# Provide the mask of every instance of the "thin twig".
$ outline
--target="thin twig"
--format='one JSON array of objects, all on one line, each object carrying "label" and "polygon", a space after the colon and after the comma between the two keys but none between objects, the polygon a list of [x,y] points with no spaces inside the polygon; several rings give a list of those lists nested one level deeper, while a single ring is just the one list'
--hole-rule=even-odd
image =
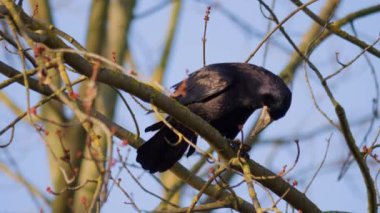
[{"label": "thin twig", "polygon": [[[306,7],[304,7],[303,10],[309,17],[322,26],[326,26],[326,28],[330,31],[343,39],[348,41],[353,44],[363,49],[364,49],[369,46],[371,46],[354,36],[351,35],[345,31],[344,31],[338,26],[334,25],[334,23],[330,23],[326,22],[318,17],[319,16],[313,13],[313,12]],[[374,47],[370,47],[367,51],[376,57],[380,58],[380,51]],[[301,1],[297,0],[291,0],[295,5],[300,6],[302,5]]]},{"label": "thin twig", "polygon": [[[368,137],[372,130],[376,120],[379,116],[378,109],[378,107],[380,96],[379,82],[378,81],[375,67],[371,61],[368,55],[365,52],[364,56],[369,66],[371,73],[373,77],[375,88],[376,93],[372,103],[372,115],[370,121],[369,127],[364,136],[361,143],[360,143],[359,147],[362,147],[366,142],[368,138]],[[354,160],[351,153],[348,153],[347,157],[343,164],[339,174],[338,176],[338,180],[340,180],[345,174]],[[354,25],[353,21],[351,19],[350,25],[355,36],[356,36],[357,38],[358,34]],[[380,9],[380,5],[378,5],[379,11]],[[372,8],[374,7],[369,7],[368,10]]]},{"label": "thin twig", "polygon": [[111,87],[119,96],[122,100],[124,104],[127,108],[127,109],[131,116],[136,129],[136,138],[139,138],[140,136],[140,131],[138,123],[135,115],[132,109],[126,100],[121,92],[114,87]]},{"label": "thin twig", "polygon": [[[46,97],[41,100],[31,108],[36,109],[38,108],[49,101],[57,96],[57,93],[62,92],[67,88],[63,87],[56,91],[52,94],[47,97]],[[16,118],[0,131],[0,135],[4,134],[7,131],[14,126],[22,119],[26,116],[28,112],[24,112],[24,113],[20,115]],[[72,83],[72,85],[78,84],[78,83],[82,82],[88,78],[84,77],[81,77]]]},{"label": "thin twig", "polygon": [[327,157],[328,152],[331,140],[333,134],[331,133],[329,137],[326,141],[327,141],[327,143],[323,158],[319,166],[314,174],[310,180],[310,181],[306,187],[304,191],[305,195],[312,184],[319,172],[323,166]]},{"label": "thin twig", "polygon": [[5,148],[10,145],[13,141],[15,129],[15,128],[14,124],[13,126],[9,127],[12,128],[11,135],[9,141],[5,144],[0,145],[0,148]]},{"label": "thin twig", "polygon": [[[0,36],[6,41],[14,47],[17,48],[17,43],[5,33],[4,32],[0,30]],[[28,52],[24,52],[25,57],[27,58],[29,62],[34,66],[32,67],[37,67],[37,65],[32,55],[31,56]]]},{"label": "thin twig", "polygon": [[[315,39],[310,43],[308,48],[306,48],[306,54],[302,57],[304,58],[306,62],[303,67],[304,69],[304,74],[307,85],[311,96],[314,104],[317,109],[321,114],[324,118],[325,117],[328,122],[333,126],[340,131],[341,131],[340,128],[321,108],[315,97],[313,89],[310,82],[307,70],[307,63],[311,64],[310,63],[309,59],[308,61],[309,55],[310,53],[311,55],[311,51],[310,47],[313,46],[313,42],[322,34],[325,28],[323,28],[320,33],[316,36],[315,35]],[[316,67],[313,65],[312,64],[313,70],[316,70]]]},{"label": "thin twig", "polygon": [[361,154],[356,144],[354,136],[352,135],[351,128],[346,116],[345,110],[335,98],[331,90],[326,81],[325,82],[323,76],[321,73],[309,60],[305,60],[305,64],[307,63],[317,76],[321,84],[330,100],[331,104],[334,106],[336,115],[338,117],[340,125],[340,129],[345,139],[345,141],[359,167],[366,186],[367,191],[368,205],[368,211],[373,212],[377,212],[376,195],[376,190],[374,186],[374,183],[367,165],[362,158]]},{"label": "thin twig", "polygon": [[[181,189],[182,189],[186,182],[180,179],[178,179],[177,183],[172,184],[173,188],[172,186],[169,191],[169,189],[166,190],[168,191],[165,197],[169,200]],[[201,158],[194,164],[190,170],[191,174],[197,174],[200,169],[203,167],[206,161],[207,163],[208,155],[201,155]],[[213,150],[213,148],[211,147],[205,152],[212,154]],[[162,201],[158,206],[158,207],[162,205]],[[155,177],[154,175],[153,177]],[[157,211],[157,208],[156,209]]]},{"label": "thin twig", "polygon": [[301,152],[300,149],[299,142],[300,141],[296,140],[294,141],[296,145],[297,151],[296,157],[291,167],[285,172],[281,175],[283,177],[290,173],[295,167],[297,164],[298,163]]},{"label": "thin twig", "polygon": [[[272,40],[273,39],[268,39],[266,43],[265,44],[263,56],[263,59],[262,66],[265,67],[267,59],[267,58],[269,51],[270,44]],[[265,16],[263,11],[262,10],[262,4],[260,4],[260,9],[262,12],[263,16],[267,18],[268,20],[268,22],[266,32],[269,32],[272,25],[273,17],[267,17]],[[274,11],[273,10],[275,6],[275,0],[272,0],[270,10]]]},{"label": "thin twig", "polygon": [[257,46],[254,50],[245,61],[245,63],[247,63],[251,60],[261,47],[269,38],[272,34],[276,31],[286,22],[293,16],[301,10],[319,0],[312,0],[300,6],[295,10],[292,12],[287,16],[273,29],[268,33],[266,35],[262,40]]},{"label": "thin twig", "polygon": [[[251,37],[261,38],[265,36],[265,32],[263,32],[258,28],[255,27],[252,23],[241,18],[238,14],[233,12],[233,11],[228,10],[230,9],[222,6],[224,5],[211,0],[196,0],[196,1],[205,5],[212,5],[212,8],[219,12],[231,22],[241,30],[246,36],[250,38]],[[291,53],[291,50],[284,45],[279,41],[275,40],[273,40],[273,45],[283,51],[284,53],[289,54]]]},{"label": "thin twig", "polygon": [[[30,89],[29,91],[30,86],[29,84],[28,77],[26,69],[25,56],[24,49],[19,38],[19,36],[17,33],[17,29],[16,25],[12,19],[8,16],[6,16],[6,19],[8,23],[15,38],[15,42],[16,42],[22,67],[23,79],[26,92],[26,99],[27,109],[30,109]],[[12,13],[14,9],[12,6],[12,4],[8,4],[8,9],[10,9]],[[27,114],[30,122],[33,123],[32,117],[28,112]]]},{"label": "thin twig", "polygon": [[122,164],[122,168],[124,168],[127,172],[142,190],[151,195],[170,205],[175,207],[179,207],[179,206],[171,202],[169,201],[171,200],[167,200],[152,192],[144,187],[131,171],[130,171],[125,162],[125,160],[123,160],[122,156],[119,149],[117,149],[117,153],[119,158],[120,163]]},{"label": "thin twig", "polygon": [[116,185],[121,191],[129,200],[131,205],[135,208],[136,211],[140,213],[141,211],[137,206],[135,202],[134,203],[133,199],[126,190],[123,189],[123,186],[122,188],[120,184],[121,180],[119,179],[120,180],[115,180],[111,175],[110,178]]},{"label": "thin twig", "polygon": [[223,172],[225,171],[225,168],[220,168],[214,173],[212,177],[210,177],[206,183],[204,185],[199,191],[198,193],[193,199],[190,206],[188,207],[187,212],[187,213],[191,213],[197,202],[198,202],[202,195],[212,182],[214,180]]},{"label": "thin twig", "polygon": [[[130,77],[117,72],[113,72],[107,69],[104,69],[99,76],[98,81],[110,84],[111,80],[115,86],[129,92],[147,102],[152,102],[166,112],[171,114],[173,118],[184,124],[188,127],[194,130],[204,137],[211,145],[215,147],[218,152],[223,158],[227,160],[234,156],[235,153],[229,148],[226,140],[214,129],[208,124],[188,111],[185,107],[179,105],[178,103],[148,86]],[[65,54],[65,60],[68,64],[76,69],[83,75],[90,76],[91,74],[90,64],[86,60],[75,54]],[[311,209],[318,209],[314,204],[296,190],[292,188],[291,194],[296,196],[286,196],[286,200],[304,210]],[[282,185],[288,186],[288,184],[281,180],[275,180],[277,181],[263,182],[263,184],[273,189],[278,194],[283,194],[283,189],[277,186]],[[269,171],[252,161],[249,161],[251,169],[261,175],[271,174]],[[51,38],[46,35],[46,41],[50,47],[58,48],[65,46],[58,40],[58,44],[48,43]],[[20,10],[19,15],[25,23],[35,23],[31,20]],[[184,178],[183,174],[175,173]],[[251,208],[245,204],[246,205],[245,209]],[[82,62],[80,66],[77,62]],[[276,184],[277,182],[282,184]],[[293,198],[297,197],[297,200]],[[35,27],[39,28],[40,26]]]},{"label": "thin twig", "polygon": [[209,17],[211,10],[211,6],[208,6],[205,13],[204,20],[204,29],[202,41],[203,47],[203,66],[206,66],[206,41],[207,25],[210,18]]},{"label": "thin twig", "polygon": [[337,75],[345,69],[351,65],[356,61],[358,60],[360,56],[361,56],[366,52],[367,52],[369,48],[373,47],[380,39],[380,35],[372,44],[365,48],[355,57],[352,60],[347,63],[343,64],[343,66],[339,69],[333,73],[329,75],[324,78],[324,81],[326,81],[332,78]]},{"label": "thin twig", "polygon": [[49,187],[47,189],[48,192],[54,195],[58,196],[66,192],[67,191],[75,191],[79,190],[84,187],[88,184],[91,183],[95,183],[96,185],[98,181],[96,180],[87,180],[83,182],[83,183],[73,187],[66,187],[59,191],[58,192],[54,191]]},{"label": "thin twig", "polygon": [[[0,89],[2,89],[10,85],[15,82],[20,81],[22,78],[23,80],[24,74],[22,73],[19,74],[11,78],[9,78],[0,83]],[[26,71],[26,76],[30,77],[31,76],[32,76],[38,72],[38,69],[34,69]]]}]

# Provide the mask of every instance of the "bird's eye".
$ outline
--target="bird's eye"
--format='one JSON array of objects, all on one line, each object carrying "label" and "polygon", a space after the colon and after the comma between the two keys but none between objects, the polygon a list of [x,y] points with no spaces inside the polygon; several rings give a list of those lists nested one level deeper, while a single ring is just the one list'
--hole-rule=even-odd
[{"label": "bird's eye", "polygon": [[262,97],[262,101],[264,105],[269,106],[271,106],[275,101],[274,97],[272,95],[268,94],[264,94]]}]

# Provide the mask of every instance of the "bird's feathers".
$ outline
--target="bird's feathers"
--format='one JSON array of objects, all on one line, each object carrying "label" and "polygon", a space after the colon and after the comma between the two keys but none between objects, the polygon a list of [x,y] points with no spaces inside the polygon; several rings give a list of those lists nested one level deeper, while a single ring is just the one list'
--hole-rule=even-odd
[{"label": "bird's feathers", "polygon": [[[141,164],[144,169],[149,170],[149,173],[162,172],[172,167],[174,163],[178,161],[183,155],[189,146],[187,142],[177,140],[180,138],[173,131],[162,122],[155,123],[156,127],[161,126],[160,130],[151,138],[138,149],[137,154],[137,161]],[[197,137],[195,133],[189,130],[183,126],[173,121],[173,128],[177,129],[183,136],[189,139],[192,143],[196,144]],[[188,156],[192,154],[195,150],[191,147],[188,152]]]},{"label": "bird's feathers", "polygon": [[197,102],[202,102],[214,97],[218,95],[227,89],[232,82],[233,79],[226,75],[222,73],[215,70],[209,70],[205,69],[207,70],[202,70],[194,73],[189,76],[189,78],[182,81],[173,86],[175,90],[173,95],[181,104],[186,105]]},{"label": "bird's feathers", "polygon": [[[290,105],[291,97],[291,93],[283,81],[277,76],[263,68],[254,65],[242,63],[220,63],[206,66],[193,73],[186,79],[173,86],[174,90],[172,97],[176,99],[182,104],[186,106],[194,113],[200,116],[218,130],[221,134],[230,139],[235,138],[244,123],[255,110],[264,106],[268,107],[270,116],[274,119],[278,119],[284,116]],[[165,171],[175,164],[186,151],[189,146],[184,140],[179,141],[178,136],[168,127],[161,121],[146,128],[146,131],[157,131],[156,134],[138,149],[137,161],[141,164],[144,169],[148,170],[152,173]],[[176,130],[195,144],[197,139],[196,133],[195,133],[170,117],[166,119]],[[187,156],[191,155],[194,151],[194,147],[190,147]]]}]

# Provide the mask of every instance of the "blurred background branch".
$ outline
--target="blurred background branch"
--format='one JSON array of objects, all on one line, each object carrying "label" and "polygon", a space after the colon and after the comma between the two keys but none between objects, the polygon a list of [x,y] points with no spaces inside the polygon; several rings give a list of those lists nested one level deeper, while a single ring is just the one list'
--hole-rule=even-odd
[{"label": "blurred background branch", "polygon": [[[380,5],[374,1],[349,7],[344,1],[318,1],[290,17],[289,13],[303,4],[299,1],[259,1],[252,3],[217,1],[193,1],[167,0],[151,3],[128,0],[95,0],[88,3],[71,2],[67,4],[45,0],[29,0],[22,5],[26,12],[11,0],[0,0],[0,30],[1,44],[0,77],[1,143],[4,155],[0,155],[0,172],[25,188],[35,208],[52,212],[111,211],[123,209],[141,211],[150,210],[180,212],[226,208],[238,211],[286,211],[289,205],[305,212],[318,212],[321,205],[331,209],[360,211],[364,209],[364,202],[369,202],[369,211],[376,211],[377,193],[373,179],[379,169],[377,155],[378,100],[378,44],[374,43],[380,30],[367,23],[375,23],[380,11]],[[212,161],[205,155],[199,154],[175,165],[170,171],[159,176],[147,175],[135,161],[135,150],[123,147],[139,147],[149,135],[138,130],[155,121],[153,116],[146,116],[146,105],[153,104],[199,133],[209,143],[198,142],[199,148],[222,160],[233,161],[236,154],[221,135],[207,124],[155,88],[162,90],[187,76],[186,68],[194,70],[202,66],[201,56],[204,12],[209,4],[212,8],[211,21],[207,33],[207,64],[217,61],[236,61],[245,57],[266,34],[277,28],[262,44],[265,48],[257,48],[252,63],[262,61],[268,69],[280,75],[293,89],[293,104],[288,116],[255,138],[248,138],[256,121],[254,116],[242,130],[241,141],[253,147],[250,152],[251,161],[243,164],[245,177],[239,165],[235,168],[222,161]],[[353,153],[360,169],[353,167],[343,181],[353,179],[352,183],[334,182],[337,175],[333,168],[339,168],[348,152]],[[304,60],[323,80],[311,76],[305,81],[298,72]],[[299,139],[297,162],[290,170],[286,163],[295,161],[294,147],[286,146]],[[333,199],[325,201],[321,195],[340,195],[347,205]],[[313,105],[314,101],[331,121],[325,121]],[[308,97],[306,85],[313,89],[313,98]],[[219,166],[227,167],[226,171],[214,175]],[[327,139],[330,149],[317,143]],[[307,188],[309,198],[296,189]],[[359,174],[364,174],[366,186],[362,184]],[[14,207],[15,211],[25,209],[20,205]],[[343,190],[359,189],[353,194]],[[29,145],[25,141],[43,141]],[[36,158],[30,150],[39,150]],[[6,210],[13,210],[10,204],[5,204]],[[123,104],[118,104],[119,96],[123,97]],[[289,19],[280,27],[280,20]],[[83,13],[83,7],[88,8],[88,13]],[[360,72],[368,67],[371,72]],[[368,199],[363,198],[368,189]],[[149,104],[140,103],[140,98]],[[361,145],[357,138],[363,138]],[[14,192],[9,187],[5,191]]]}]

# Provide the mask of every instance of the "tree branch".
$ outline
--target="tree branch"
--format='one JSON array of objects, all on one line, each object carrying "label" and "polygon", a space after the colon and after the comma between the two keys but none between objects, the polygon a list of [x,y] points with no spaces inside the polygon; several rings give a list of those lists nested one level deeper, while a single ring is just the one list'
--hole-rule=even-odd
[{"label": "tree branch", "polygon": [[[115,136],[120,138],[121,140],[126,139],[132,147],[137,148],[145,142],[140,138],[136,138],[136,135],[122,128],[122,127],[111,121],[105,116],[98,112],[94,111],[90,114],[103,123],[110,129],[115,129]],[[200,190],[204,186],[206,182],[199,177],[195,175],[189,171],[180,164],[176,163],[170,170],[177,176],[182,179],[190,185],[196,189]],[[231,195],[227,192],[220,194],[220,188],[213,185],[210,185],[205,192],[207,194],[214,197],[214,199],[222,198],[226,198],[231,199]],[[240,198],[238,198],[240,204],[240,208],[244,209],[250,212],[255,209],[249,203]],[[34,88],[35,84],[29,84],[31,85],[30,89],[40,93],[42,92],[46,92],[39,87],[35,87]],[[49,97],[56,96],[57,95],[53,92],[49,94],[43,94]],[[37,81],[30,78],[28,80],[31,82]],[[23,84],[23,80],[19,83]],[[26,113],[22,116],[25,117]],[[40,104],[47,103],[44,102]]]},{"label": "tree branch", "polygon": [[45,204],[50,205],[51,203],[51,201],[40,191],[30,183],[22,176],[16,174],[11,171],[5,164],[1,163],[0,164],[0,171],[7,175],[11,178],[18,182],[26,188],[32,194],[38,197],[42,200],[43,200]]},{"label": "tree branch", "polygon": [[[146,102],[152,103],[170,115],[178,121],[196,132],[201,136],[217,151],[221,158],[228,162],[237,155],[229,145],[228,141],[216,130],[208,123],[196,115],[173,99],[159,92],[149,85],[143,83],[130,76],[125,75],[121,72],[113,70],[103,69],[98,74],[98,81],[111,85],[135,96]],[[304,194],[300,192],[281,178],[280,177],[272,179],[264,178],[258,181],[281,197],[286,193],[283,199],[296,208],[306,212],[320,212],[317,206],[308,199]],[[66,44],[49,31],[44,25],[33,20],[17,7],[18,16],[31,31],[43,32],[43,40],[38,40],[53,49],[67,48]],[[65,56],[65,61],[72,67],[84,76],[92,77],[92,65],[88,61],[76,54],[68,53]],[[249,160],[249,166],[253,175],[261,177],[276,176],[272,172],[253,161]],[[180,178],[187,179],[190,175],[188,171],[181,168],[177,165],[170,170],[177,174]],[[205,182],[199,178],[195,178],[196,182],[191,185],[198,185]],[[31,36],[34,40],[36,37]],[[4,11],[1,7],[0,11]]]},{"label": "tree branch", "polygon": [[[371,46],[370,45],[341,29],[333,22],[332,23],[328,23],[319,17],[306,7],[304,7],[303,10],[308,16],[320,25],[322,26],[326,26],[326,28],[330,31],[343,39],[348,41],[357,46],[363,49],[367,48],[367,47]],[[368,52],[377,57],[380,58],[380,51],[373,47],[369,47]],[[301,1],[297,0],[291,0],[295,5],[299,6],[303,5]]]}]

